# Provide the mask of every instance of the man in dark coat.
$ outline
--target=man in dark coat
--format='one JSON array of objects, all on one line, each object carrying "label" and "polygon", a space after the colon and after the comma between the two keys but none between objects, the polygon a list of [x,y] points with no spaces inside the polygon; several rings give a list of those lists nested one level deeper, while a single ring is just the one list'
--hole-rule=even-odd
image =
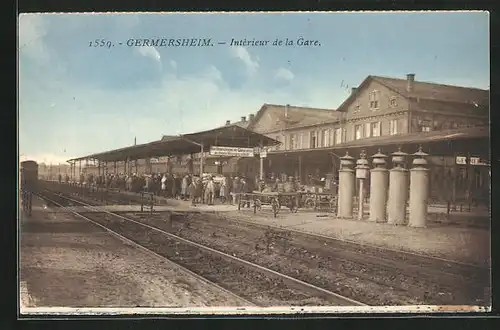
[{"label": "man in dark coat", "polygon": [[[252,185],[250,180],[248,179],[242,179],[242,189],[241,187],[242,193],[248,194],[246,193],[252,193],[253,191]],[[244,208],[246,204],[247,209],[248,208],[250,208],[250,202],[248,198],[245,200],[247,200],[243,205]]]}]

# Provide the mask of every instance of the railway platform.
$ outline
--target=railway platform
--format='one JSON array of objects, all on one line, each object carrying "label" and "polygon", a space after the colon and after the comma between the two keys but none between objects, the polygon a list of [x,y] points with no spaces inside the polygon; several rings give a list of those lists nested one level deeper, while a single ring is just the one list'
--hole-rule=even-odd
[{"label": "railway platform", "polygon": [[383,223],[344,219],[339,219],[328,213],[300,213],[280,212],[275,219],[271,214],[255,214],[249,211],[242,212],[234,211],[225,213],[224,217],[231,219],[239,219],[250,222],[318,235],[329,238],[344,240],[384,248],[397,250],[482,266],[490,267],[490,231],[479,228],[440,226],[440,224],[431,225],[427,228],[412,228],[405,226],[396,226]]},{"label": "railway platform", "polygon": [[[438,257],[472,264],[485,265],[490,265],[490,244],[489,217],[486,212],[478,210],[464,211],[453,211],[453,217],[447,217],[454,222],[438,221],[445,218],[446,209],[439,205],[429,205],[429,220],[427,228],[410,228],[406,226],[397,226],[381,223],[375,223],[367,221],[340,219],[330,212],[309,211],[300,209],[297,213],[293,213],[283,207],[281,211],[274,217],[270,207],[264,206],[261,211],[254,212],[252,207],[239,210],[237,205],[222,204],[210,205],[200,204],[193,206],[190,201],[167,199],[156,195],[154,208],[155,212],[170,211],[181,211],[213,212],[230,219],[241,219],[267,225],[271,225],[354,242]],[[102,207],[110,211],[133,212],[140,212],[140,205],[106,205]],[[121,195],[138,198],[138,194],[121,191]],[[472,221],[488,225],[468,227]],[[369,210],[367,204],[364,210]]]},{"label": "railway platform", "polygon": [[33,202],[33,211],[30,217],[21,215],[20,224],[20,273],[21,315],[45,307],[171,307],[238,306],[245,304],[216,286],[192,276],[174,264],[162,258],[138,249],[134,246],[121,240],[95,225],[64,212],[54,212],[56,208],[46,205],[44,201],[34,197]]},{"label": "railway platform", "polygon": [[[472,207],[469,205],[462,204],[451,207],[444,204],[433,204],[428,205],[428,221],[432,227],[439,226],[457,226],[470,225],[478,227],[489,227],[490,212],[486,207]],[[161,211],[178,210],[194,210],[224,212],[234,211],[238,209],[237,205],[221,204],[216,201],[214,205],[198,204],[194,206],[188,201],[167,198],[156,195],[151,195],[155,210]],[[109,210],[118,211],[136,211],[141,204],[137,202],[141,199],[141,194],[127,191],[120,190],[112,193],[126,198],[129,200],[136,200],[128,205],[110,205],[106,206]],[[45,181],[53,188],[59,190],[57,181]],[[302,209],[298,212],[301,214],[311,213],[316,214],[315,210]],[[368,216],[369,204],[365,203],[363,208],[365,216]],[[335,217],[335,213],[329,213],[327,217]],[[288,212],[284,206],[282,206],[283,214]],[[64,182],[62,185],[67,186]],[[72,188],[78,190],[78,188]]]}]

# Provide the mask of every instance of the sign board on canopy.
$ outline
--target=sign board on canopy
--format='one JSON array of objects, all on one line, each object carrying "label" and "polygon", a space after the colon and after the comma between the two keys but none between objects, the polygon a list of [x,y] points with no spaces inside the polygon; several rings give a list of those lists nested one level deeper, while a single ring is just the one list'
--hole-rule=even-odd
[{"label": "sign board on canopy", "polygon": [[210,155],[219,156],[226,156],[247,157],[254,157],[254,149],[252,148],[227,147],[218,146],[211,146],[210,149]]},{"label": "sign board on canopy", "polygon": [[466,165],[467,163],[467,158],[463,156],[457,156],[456,159],[456,164],[462,165]]},{"label": "sign board on canopy", "polygon": [[489,165],[487,161],[478,157],[470,157],[470,165],[476,165],[487,166]]}]

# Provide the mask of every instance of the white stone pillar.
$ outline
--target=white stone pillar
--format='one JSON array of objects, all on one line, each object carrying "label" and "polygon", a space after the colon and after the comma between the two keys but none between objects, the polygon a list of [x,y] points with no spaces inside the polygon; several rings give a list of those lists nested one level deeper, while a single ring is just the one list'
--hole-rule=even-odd
[{"label": "white stone pillar", "polygon": [[416,157],[413,162],[413,167],[410,171],[410,186],[409,209],[409,221],[408,225],[411,227],[423,228],[427,226],[428,197],[429,181],[429,171],[427,167],[427,162],[425,158],[429,154],[423,153],[421,146],[418,152],[412,154]]},{"label": "white stone pillar", "polygon": [[365,190],[364,186],[368,177],[369,170],[368,161],[366,158],[366,152],[363,150],[360,155],[360,159],[358,159],[356,169],[356,179],[359,179],[359,186],[358,207],[358,211],[357,220],[363,220],[364,214],[364,208]]},{"label": "white stone pillar", "polygon": [[392,154],[392,162],[394,167],[389,172],[389,188],[387,208],[387,223],[395,225],[404,225],[406,222],[406,208],[408,185],[408,179],[407,181],[408,171],[404,167],[406,154],[400,150]]},{"label": "white stone pillar", "polygon": [[374,167],[370,172],[371,173],[370,198],[370,210],[369,221],[378,222],[387,222],[387,208],[388,180],[388,170],[385,168],[387,155],[382,154],[379,149],[378,153],[372,156],[373,160],[372,163]]},{"label": "white stone pillar", "polygon": [[339,170],[339,176],[338,199],[337,216],[340,218],[352,218],[353,205],[353,201],[355,182],[355,174],[352,168],[354,164],[353,157],[349,156],[347,151],[345,156],[340,158],[341,162],[340,163],[341,167]]}]

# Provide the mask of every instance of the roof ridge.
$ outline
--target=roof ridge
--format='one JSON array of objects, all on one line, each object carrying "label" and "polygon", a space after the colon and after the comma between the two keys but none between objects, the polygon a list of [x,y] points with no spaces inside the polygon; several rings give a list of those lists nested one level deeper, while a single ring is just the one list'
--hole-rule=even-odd
[{"label": "roof ridge", "polygon": [[[288,106],[292,108],[303,109],[317,110],[324,111],[336,111],[336,109],[331,108],[323,108],[311,107],[294,105],[288,104]],[[264,106],[282,107],[286,107],[286,103],[285,105],[275,104],[265,103]]]},{"label": "roof ridge", "polygon": [[[475,87],[470,87],[455,85],[439,83],[428,81],[426,81],[414,80],[414,83],[419,84],[427,84],[437,86],[449,87],[456,88],[471,90],[476,90],[485,92],[489,92],[491,90],[487,89],[483,89]],[[387,77],[388,76],[371,75],[371,77],[377,79],[377,78],[382,79],[397,80],[401,81],[405,81],[407,80],[403,78]]]}]

